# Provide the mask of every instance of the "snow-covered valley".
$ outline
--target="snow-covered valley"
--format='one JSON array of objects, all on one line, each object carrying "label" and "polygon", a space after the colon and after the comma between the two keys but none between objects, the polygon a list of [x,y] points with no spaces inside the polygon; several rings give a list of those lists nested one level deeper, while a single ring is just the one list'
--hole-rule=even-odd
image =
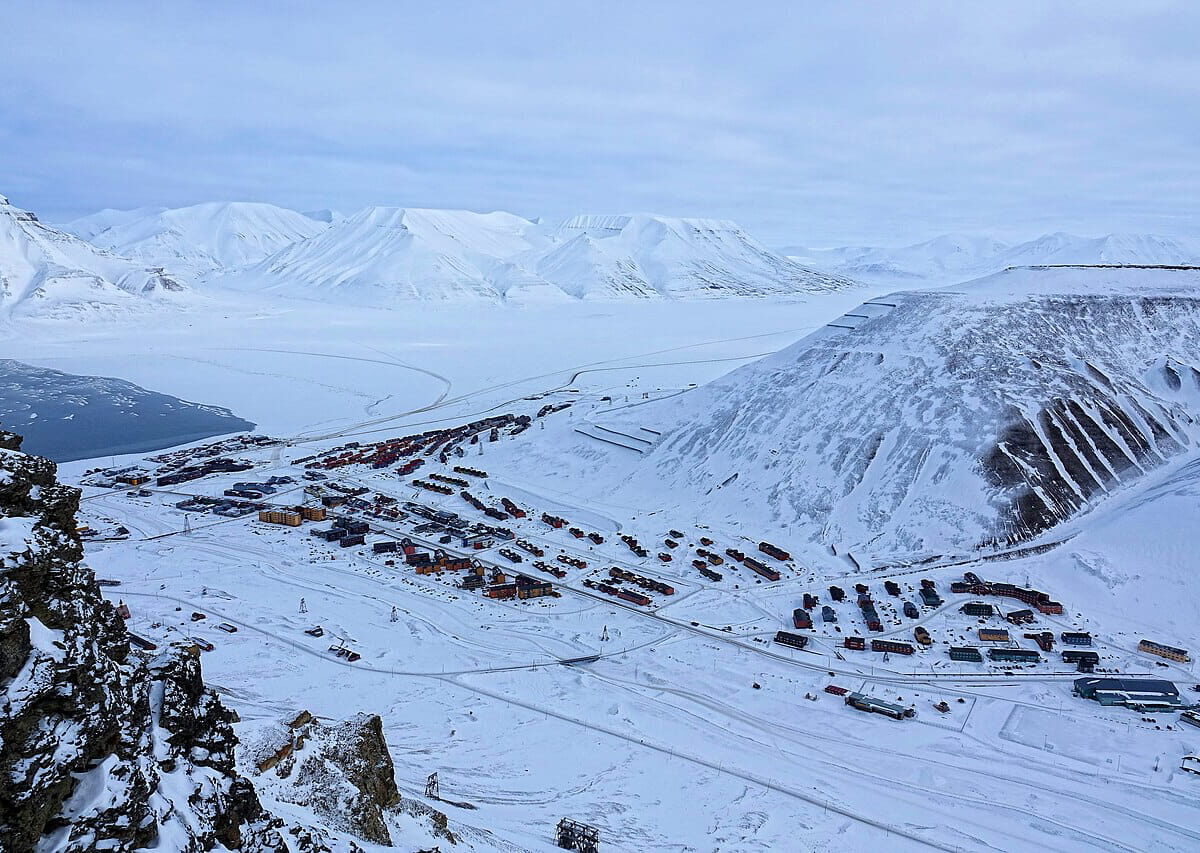
[{"label": "snow-covered valley", "polygon": [[[958,612],[966,601],[1019,604],[949,591],[965,572],[1046,590],[1066,608],[1019,631],[1089,631],[1103,671],[1170,678],[1194,702],[1194,663],[1159,666],[1136,646],[1143,636],[1191,649],[1198,639],[1186,604],[1196,593],[1186,532],[1194,525],[1195,456],[1190,444],[1013,551],[972,552],[975,534],[939,558],[912,565],[910,548],[878,543],[861,564],[758,506],[777,478],[772,467],[720,504],[664,474],[658,461],[730,389],[755,390],[747,375],[802,370],[810,354],[894,324],[912,349],[924,324],[982,311],[987,301],[944,294],[954,311],[892,310],[855,321],[862,301],[902,304],[881,290],[855,289],[782,302],[709,300],[515,306],[377,310],[252,293],[209,296],[215,312],[201,324],[191,312],[171,312],[150,328],[133,319],[88,326],[35,321],[0,354],[71,372],[118,375],[145,387],[229,408],[284,444],[231,453],[253,469],[158,487],[155,478],[173,467],[138,454],[114,460],[151,472],[139,489],[85,487],[81,522],[97,532],[85,549],[110,598],[130,606],[129,629],[153,643],[203,639],[204,675],[242,719],[238,733],[250,744],[298,708],[338,720],[359,712],[380,713],[403,797],[444,810],[463,850],[551,850],[556,821],[567,815],[600,827],[605,850],[924,849],[1187,850],[1200,841],[1194,819],[1200,798],[1177,758],[1200,744],[1176,715],[1107,708],[1072,695],[1075,668],[1048,652],[1037,665],[948,660],[949,645],[980,646],[978,628],[1009,626],[998,614],[982,621]],[[344,548],[297,529],[175,504],[273,477],[292,479],[256,502],[280,508],[363,487],[366,505],[345,504],[329,512],[369,524],[366,546]],[[408,477],[363,463],[322,471],[327,480],[307,480],[304,459],[335,457],[345,448],[511,414],[533,417],[532,429],[470,444],[441,464],[435,454]],[[490,507],[506,496],[530,514],[500,522],[565,574],[561,579],[531,566],[535,556],[502,540],[472,552],[405,507],[400,518],[383,512],[406,502],[458,515],[467,526],[496,523],[460,498],[412,486],[432,474],[461,479]],[[462,571],[421,575],[372,544],[406,538],[552,583],[559,596],[501,600],[462,589]],[[602,591],[612,567],[674,587],[641,606]],[[853,710],[829,684],[916,709],[916,718],[898,721]],[[844,649],[847,635],[911,645],[917,623],[933,636],[911,656]],[[880,632],[867,631],[850,588],[867,583],[884,620]],[[262,796],[282,814],[304,814],[277,781],[263,777]],[[1168,396],[1190,412],[1193,401],[1147,374],[1135,394]],[[781,573],[770,582],[724,554],[728,547],[756,557]],[[797,631],[791,622],[805,592],[818,597],[813,628]],[[624,449],[631,426],[667,427],[660,438],[643,431],[645,454]],[[759,401],[735,405],[768,420],[786,384]],[[1025,280],[998,297],[1045,310]],[[444,800],[471,803],[469,810],[424,797],[425,777],[436,770]],[[602,538],[601,544],[546,525],[543,511]],[[106,459],[61,465],[64,480],[79,482]],[[809,636],[804,651],[772,642],[779,629]],[[1119,276],[1092,283],[1111,299],[1131,289]],[[925,607],[917,594],[921,578],[935,582],[941,603]],[[783,563],[757,553],[764,538],[792,552]],[[1129,364],[1156,364],[1146,346],[1121,349]],[[1146,298],[1182,298],[1173,284],[1147,287]],[[780,435],[752,451],[762,459],[787,446]],[[420,830],[394,823],[393,836],[420,844]],[[631,552],[622,535],[646,544],[646,559]],[[902,601],[918,602],[919,619],[903,614]],[[487,471],[487,479],[456,472],[455,465]],[[848,590],[845,603],[830,599],[830,585]],[[897,403],[867,404],[898,418]],[[352,662],[334,653],[340,645],[361,656]],[[1006,388],[1019,392],[1015,362]],[[678,470],[704,469],[702,456]]]},{"label": "snow-covered valley", "polygon": [[[313,233],[249,261],[251,239],[199,238],[189,286],[178,301],[96,312],[82,302],[68,310],[8,312],[0,357],[84,377],[108,377],[229,411],[256,424],[269,443],[213,443],[66,463],[59,477],[84,489],[79,519],[86,561],[140,643],[197,649],[207,682],[240,718],[238,765],[272,815],[320,831],[330,849],[385,849],[367,835],[422,850],[446,840],[428,816],[442,813],[459,850],[550,850],[564,816],[598,828],[604,850],[1194,849],[1200,792],[1179,759],[1200,749],[1200,729],[1182,722],[1177,709],[1200,701],[1196,663],[1147,654],[1141,641],[1195,650],[1193,540],[1199,483],[1196,270],[1022,267],[942,290],[802,277],[721,223],[630,217],[578,217],[553,234],[519,217],[381,208],[313,225]],[[337,783],[338,731],[378,713],[404,810],[342,821],[323,787]],[[1096,677],[1169,680],[1178,707],[1107,706],[1076,695],[1077,668],[1063,635],[1086,635]],[[303,710],[318,720],[305,767],[323,766],[323,783],[262,767]],[[145,264],[169,245],[155,210],[130,219],[109,213],[76,229],[147,234]],[[76,262],[136,265],[64,235],[48,237],[15,212],[23,246],[69,246]],[[325,521],[275,521],[325,505]],[[27,528],[6,518],[0,528],[19,547]],[[321,536],[336,520],[367,532]]]}]

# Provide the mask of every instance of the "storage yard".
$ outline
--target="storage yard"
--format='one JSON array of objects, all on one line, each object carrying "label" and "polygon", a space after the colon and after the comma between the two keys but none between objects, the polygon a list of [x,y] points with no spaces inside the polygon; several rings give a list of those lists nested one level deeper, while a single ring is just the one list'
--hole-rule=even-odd
[{"label": "storage yard", "polygon": [[[1159,815],[1152,831],[1164,849],[1186,849],[1200,838],[1189,822],[1193,800],[1165,801],[1152,792],[1178,783],[1146,768],[1146,754],[1173,768],[1182,731],[1175,709],[1200,701],[1189,652],[1171,638],[1122,637],[1075,605],[1069,587],[1036,590],[991,563],[988,570],[926,564],[889,571],[852,564],[725,520],[630,518],[527,488],[498,472],[502,452],[535,444],[547,424],[586,403],[537,400],[459,423],[358,440],[291,445],[268,439],[209,447],[95,473],[85,509],[129,525],[135,542],[106,544],[91,558],[116,579],[139,641],[155,646],[179,637],[196,644],[215,683],[241,684],[248,714],[261,697],[311,683],[311,669],[329,675],[328,702],[337,705],[347,690],[385,693],[397,685],[461,727],[499,738],[513,725],[536,726],[553,751],[567,752],[578,735],[675,762],[681,792],[698,772],[708,789],[755,790],[779,809],[834,809],[863,839],[878,834],[870,807],[883,793],[936,816],[937,832],[883,821],[901,848],[971,849],[953,828],[962,807],[977,809],[998,846],[1019,837],[1009,822],[1037,792],[1036,820],[1058,825],[1067,848],[1119,848],[1129,808]],[[1086,732],[1121,761],[1139,790],[1131,802],[1090,786],[1098,762],[1075,742]],[[933,743],[961,736],[970,738],[932,760],[954,782],[931,793],[915,768]],[[971,744],[981,739],[994,751],[1035,749],[1042,764],[1020,773],[998,769]],[[1153,701],[1150,681],[1176,685],[1178,705]],[[538,763],[536,787],[565,783],[564,772]],[[261,663],[262,683],[252,688],[238,675],[248,660]],[[574,757],[598,774],[606,768],[602,750]],[[639,797],[653,799],[655,788],[632,776],[627,783]],[[819,772],[826,788],[816,793],[800,780]],[[400,772],[421,778],[423,765],[401,761]]]}]

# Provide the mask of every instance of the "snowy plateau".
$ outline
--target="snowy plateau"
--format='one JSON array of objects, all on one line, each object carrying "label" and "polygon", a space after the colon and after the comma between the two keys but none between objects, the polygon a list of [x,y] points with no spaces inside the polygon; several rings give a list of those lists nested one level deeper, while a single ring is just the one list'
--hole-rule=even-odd
[{"label": "snowy plateau", "polygon": [[[142,643],[195,649],[207,684],[236,716],[236,768],[268,812],[335,849],[554,851],[562,818],[595,828],[603,851],[1192,851],[1200,847],[1200,777],[1182,768],[1200,736],[1180,711],[1200,701],[1195,532],[1200,526],[1200,275],[1181,243],[1042,253],[957,238],[910,254],[917,260],[770,251],[731,222],[641,215],[576,217],[553,227],[509,214],[374,207],[346,216],[232,205],[97,214],[56,231],[8,204],[0,209],[4,324],[0,357],[80,377],[107,376],[245,418],[257,430],[164,449],[61,463],[58,479],[79,489],[84,562]],[[378,714],[396,786],[363,818],[346,743],[369,740]],[[1084,698],[1083,677],[1171,684],[1156,696],[1124,688],[1134,708]],[[20,500],[0,525],[5,554],[31,547],[37,529]],[[195,750],[160,787],[217,778]],[[58,650],[52,630],[30,624],[29,642],[49,665]],[[854,274],[869,265],[915,273],[906,277]],[[1093,674],[1063,653],[1095,653]],[[189,824],[155,798],[158,819]]]}]

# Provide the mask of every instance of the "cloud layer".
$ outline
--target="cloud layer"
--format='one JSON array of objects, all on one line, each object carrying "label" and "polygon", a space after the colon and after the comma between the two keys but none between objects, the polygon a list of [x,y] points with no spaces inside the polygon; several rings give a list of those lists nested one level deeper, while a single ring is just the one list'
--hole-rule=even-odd
[{"label": "cloud layer", "polygon": [[1169,2],[836,4],[798,3],[411,4],[407,3],[63,3],[18,1],[6,8],[6,57],[0,69],[0,172],[12,201],[59,220],[107,206],[180,205],[215,199],[262,200],[300,209],[388,204],[510,210],[528,216],[641,210],[737,219],[767,242],[816,245],[915,241],[944,231],[980,231],[1015,239],[1052,229],[1196,234],[1200,164],[1200,9]]}]

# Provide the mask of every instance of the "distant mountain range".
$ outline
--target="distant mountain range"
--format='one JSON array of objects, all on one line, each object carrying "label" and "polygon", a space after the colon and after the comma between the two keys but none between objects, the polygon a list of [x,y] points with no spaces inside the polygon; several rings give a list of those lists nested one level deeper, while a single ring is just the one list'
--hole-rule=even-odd
[{"label": "distant mountain range", "polygon": [[[217,202],[172,209],[105,210],[66,224],[60,232],[39,223],[21,239],[25,249],[8,248],[0,263],[22,256],[21,270],[6,274],[1,298],[11,314],[17,301],[62,314],[68,302],[111,301],[95,289],[68,297],[65,282],[102,281],[121,293],[183,291],[185,284],[216,292],[223,288],[301,298],[383,306],[417,300],[506,302],[800,297],[870,282],[906,287],[953,284],[1015,266],[1116,263],[1191,264],[1200,262],[1200,242],[1147,235],[1113,235],[1090,239],[1056,232],[1016,246],[984,237],[949,235],[898,249],[868,247],[768,249],[735,223],[724,220],[675,218],[649,214],[576,216],[558,225],[505,213],[370,206],[348,217],[332,210],[299,212],[263,203]],[[68,253],[54,257],[27,249],[37,241]],[[37,222],[33,214],[22,213],[25,224]],[[48,301],[48,287],[63,298]],[[48,259],[44,270],[34,256]]]},{"label": "distant mountain range", "polygon": [[[19,317],[64,318],[78,316],[113,315],[167,305],[180,305],[187,296],[187,288],[174,276],[158,266],[134,261],[105,251],[86,241],[40,222],[33,213],[11,205],[5,197],[0,196],[0,319]],[[107,211],[109,218],[119,219],[115,212]]]},{"label": "distant mountain range", "polygon": [[991,274],[1009,267],[1054,264],[1153,264],[1190,265],[1200,263],[1200,241],[1141,234],[1112,234],[1094,239],[1058,232],[1017,244],[1009,244],[984,237],[950,234],[901,248],[851,247],[812,249],[795,246],[783,248],[781,252],[799,263],[835,274],[865,281],[894,283],[921,282],[947,284]]},{"label": "distant mountain range", "polygon": [[789,297],[851,286],[855,283],[836,275],[817,272],[768,250],[734,223],[720,220],[670,218],[648,214],[616,216],[577,216],[557,227],[502,212],[370,207],[348,217],[327,209],[303,214],[266,204],[214,203],[170,210],[104,211],[69,223],[63,228],[114,252],[173,271],[186,280],[209,285],[363,304],[386,304],[417,299],[514,301],[581,299],[595,300],[751,297]]}]

